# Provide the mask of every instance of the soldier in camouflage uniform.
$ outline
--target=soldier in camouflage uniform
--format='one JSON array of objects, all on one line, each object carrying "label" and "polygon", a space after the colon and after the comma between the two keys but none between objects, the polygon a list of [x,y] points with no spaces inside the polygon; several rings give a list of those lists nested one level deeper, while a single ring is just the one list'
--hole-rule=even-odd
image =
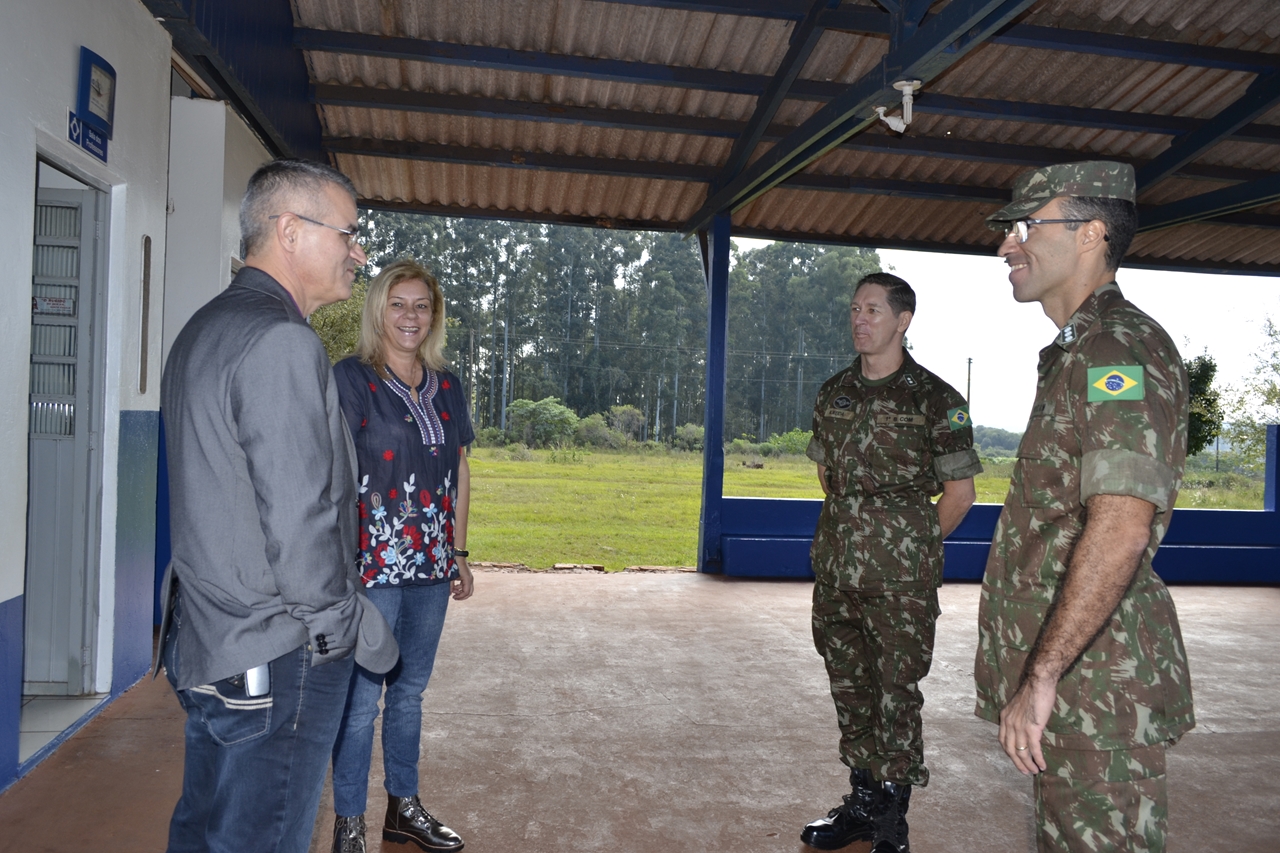
[{"label": "soldier in camouflage uniform", "polygon": [[[898,276],[876,272],[857,283],[850,308],[856,359],[822,386],[816,401],[808,456],[816,463],[825,498],[811,553],[814,573],[813,636],[828,671],[841,734],[841,758],[851,771],[852,793],[827,816],[806,826],[801,840],[819,849],[837,849],[857,840],[872,840],[874,853],[908,853],[906,815],[912,785],[926,785],[920,713],[923,700],[918,684],[930,669],[943,565],[943,538],[957,526],[974,501],[973,476],[981,471],[966,403],[951,386],[917,364],[902,345],[915,308],[915,294]],[[943,494],[936,507],[929,498]]]},{"label": "soldier in camouflage uniform", "polygon": [[1181,485],[1187,443],[1189,383],[1179,354],[1164,329],[1122,296],[1113,276],[1137,226],[1133,168],[1120,163],[1092,162],[1045,167],[1025,174],[1015,183],[1012,203],[987,219],[989,227],[1007,232],[998,253],[1009,265],[1015,300],[1039,303],[1061,331],[1040,354],[1037,393],[984,574],[975,672],[978,716],[999,724],[999,742],[1020,772],[1034,775],[1039,851],[1164,851],[1166,825],[1165,748],[1194,726],[1189,672],[1173,601],[1151,566]]}]

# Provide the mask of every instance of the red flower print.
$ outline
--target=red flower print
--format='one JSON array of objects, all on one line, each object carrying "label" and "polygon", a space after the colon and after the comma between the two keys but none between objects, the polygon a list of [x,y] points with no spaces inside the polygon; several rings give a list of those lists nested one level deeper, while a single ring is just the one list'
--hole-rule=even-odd
[{"label": "red flower print", "polygon": [[452,503],[450,498],[448,495],[444,495],[441,500],[442,507],[445,512],[449,512],[452,507]]},{"label": "red flower print", "polygon": [[404,538],[408,540],[411,548],[414,550],[421,550],[423,537],[421,530],[411,525],[404,527]]},{"label": "red flower print", "polygon": [[362,419],[361,424],[361,428],[363,428],[368,425],[367,424],[367,419]]},{"label": "red flower print", "polygon": [[451,386],[450,382],[446,379],[441,381],[440,386],[443,389],[449,389]]},{"label": "red flower print", "polygon": [[367,551],[370,544],[370,534],[366,531],[362,531],[360,538],[360,547],[361,551]]},{"label": "red flower print", "polygon": [[442,410],[441,415],[442,420],[446,421],[450,420],[450,417],[448,413]]},{"label": "red flower print", "polygon": [[389,449],[383,452],[383,456],[384,460],[389,461],[394,460],[394,452]]},{"label": "red flower print", "polygon": [[368,517],[368,513],[366,505],[362,500],[358,502],[359,513],[359,517],[363,519]]},{"label": "red flower print", "polygon": [[375,392],[376,394],[377,389],[376,384],[372,382],[368,382],[368,386],[371,392]]},{"label": "red flower print", "polygon": [[395,500],[398,496],[398,490],[393,488],[388,491],[388,499]]}]

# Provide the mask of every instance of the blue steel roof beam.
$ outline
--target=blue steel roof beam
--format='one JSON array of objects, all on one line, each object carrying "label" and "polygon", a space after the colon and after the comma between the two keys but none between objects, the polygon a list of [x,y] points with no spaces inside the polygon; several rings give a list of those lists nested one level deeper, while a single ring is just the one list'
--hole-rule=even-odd
[{"label": "blue steel roof beam", "polygon": [[823,31],[817,21],[822,12],[834,4],[838,5],[839,0],[814,0],[805,18],[796,24],[791,33],[789,48],[774,75],[757,101],[756,108],[735,143],[720,173],[712,184],[714,189],[724,185],[741,171],[756,148],[787,95],[788,91],[821,38]]},{"label": "blue steel roof beam", "polygon": [[174,48],[218,95],[228,100],[274,154],[319,158],[321,130],[319,117],[307,99],[309,79],[304,57],[292,45],[293,16],[288,0],[227,0],[199,3],[188,0],[142,0],[149,12],[157,18],[171,35]]},{"label": "blue steel roof beam", "polygon": [[477,165],[662,180],[709,182],[716,173],[716,167],[691,164],[558,154],[407,141],[355,138],[326,138],[322,144],[329,153],[470,165]]},{"label": "blue steel roof beam", "polygon": [[[645,85],[662,85],[761,96],[772,79],[766,76],[706,69],[523,51],[355,33],[298,28],[294,32],[294,44],[302,49],[412,61],[435,62],[544,74],[601,79]],[[997,119],[1178,135],[1193,130],[1204,123],[1197,119],[987,99],[967,99],[924,92],[917,95],[915,112],[990,120]],[[795,79],[786,94],[789,99],[830,100],[848,89],[846,84],[829,81]],[[1280,127],[1250,124],[1231,136],[1235,141],[1280,142]]]},{"label": "blue steel roof beam", "polygon": [[[1188,66],[1219,68],[1225,70],[1259,73],[1280,69],[1280,54],[1275,54],[1178,42],[1173,42],[1080,30],[1014,23],[987,40],[994,44],[1105,56]],[[890,16],[867,6],[846,6],[824,14],[821,23],[827,29],[844,31],[876,36],[888,36],[891,30]]]},{"label": "blue steel roof beam", "polygon": [[930,19],[899,49],[885,54],[878,68],[870,72],[813,115],[718,192],[712,194],[684,228],[686,235],[706,225],[717,212],[736,210],[801,169],[874,120],[872,106],[890,106],[898,101],[898,93],[890,87],[895,79],[912,78],[928,82],[954,64],[996,30],[1036,1],[1028,0],[953,0],[941,12]]},{"label": "blue steel roof beam", "polygon": [[1275,173],[1265,178],[1232,186],[1158,206],[1140,214],[1138,232],[1145,233],[1192,222],[1196,222],[1245,211],[1280,201],[1280,173]]},{"label": "blue steel roof beam", "polygon": [[[727,119],[511,100],[462,95],[322,84],[313,86],[312,102],[318,105],[472,116],[503,120],[543,121],[654,132],[689,134],[732,139],[742,134],[745,123]],[[1033,167],[1061,162],[1095,159],[1098,155],[1089,151],[927,137],[860,134],[840,144],[842,149]],[[1178,177],[1224,181],[1245,181],[1267,176],[1264,171],[1188,163],[1176,172]],[[764,140],[777,141],[793,130],[795,126],[771,125],[763,133]],[[1147,161],[1126,159],[1137,168]]]},{"label": "blue steel roof beam", "polygon": [[726,14],[773,19],[798,20],[803,19],[810,4],[807,0],[601,0],[618,4],[658,8],[681,11]]},{"label": "blue steel roof beam", "polygon": [[[1013,24],[987,40],[991,43],[1191,66],[1258,73],[1280,69],[1280,55],[1235,49],[1035,25]],[[749,3],[736,0],[599,0],[605,2],[690,11],[797,20],[803,17],[808,6],[807,0],[755,0]],[[889,36],[891,32],[890,15],[870,5],[847,5],[824,12],[820,23],[823,28],[876,36]]]},{"label": "blue steel roof beam", "polygon": [[745,125],[740,121],[694,116],[481,97],[475,96],[350,86],[319,84],[312,87],[312,102],[318,105],[460,115],[498,119],[540,121],[659,132],[682,133],[732,139],[740,134]]},{"label": "blue steel roof beam", "polygon": [[[572,173],[660,180],[707,182],[717,173],[716,167],[693,164],[678,164],[620,158],[592,157],[406,141],[359,138],[326,138],[322,143],[328,153],[507,168],[549,170]],[[801,173],[792,176],[779,185],[786,188],[935,200],[978,202],[1003,204],[1008,201],[1008,191],[1000,188],[850,176]]]},{"label": "blue steel roof beam", "polygon": [[[959,97],[925,92],[917,96],[913,110],[918,113],[992,121],[1009,121],[1048,124],[1142,133],[1180,135],[1194,131],[1206,124],[1204,120],[1186,117],[1035,103]],[[1274,144],[1280,142],[1280,125],[1245,124],[1229,136],[1230,140]]]},{"label": "blue steel roof beam", "polygon": [[[808,242],[833,245],[852,245],[873,248],[897,248],[957,254],[992,255],[996,247],[989,243],[978,244],[886,238],[862,238],[815,232],[803,233],[734,226],[734,235],[792,242]],[[624,219],[565,213],[527,211],[520,214],[521,221],[550,223],[633,231],[678,231],[679,223],[654,219]],[[510,210],[361,198],[357,203],[363,209],[409,212],[432,216],[508,220],[512,218]],[[1148,262],[1139,257],[1131,256],[1124,261],[1125,268],[1134,268],[1175,271],[1194,271],[1228,274],[1280,274],[1280,264],[1270,265],[1188,259],[1178,262]]]},{"label": "blue steel roof beam", "polygon": [[1197,158],[1242,127],[1272,109],[1280,100],[1280,71],[1255,78],[1242,97],[1225,107],[1213,118],[1195,130],[1174,139],[1168,149],[1137,170],[1136,177],[1138,192],[1150,187]]},{"label": "blue steel roof beam", "polygon": [[295,28],[293,44],[301,50],[339,53],[405,61],[416,61],[541,74],[588,78],[639,84],[675,86],[758,96],[769,83],[770,77],[710,69],[501,48],[330,30]]}]

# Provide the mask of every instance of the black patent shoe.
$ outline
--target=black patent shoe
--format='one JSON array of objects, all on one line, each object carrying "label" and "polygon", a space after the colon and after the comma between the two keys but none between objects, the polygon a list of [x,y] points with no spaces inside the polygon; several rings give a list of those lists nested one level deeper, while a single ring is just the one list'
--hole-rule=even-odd
[{"label": "black patent shoe", "polygon": [[336,816],[333,835],[332,853],[366,853],[365,837],[366,827],[363,814],[351,817]]},{"label": "black patent shoe", "polygon": [[801,835],[802,842],[811,847],[823,850],[838,850],[856,841],[871,841],[875,834],[875,826],[872,814],[877,804],[877,789],[868,771],[856,770],[850,774],[854,792],[844,796],[842,805],[831,810],[825,818],[821,818],[806,825]]},{"label": "black patent shoe", "polygon": [[424,809],[418,795],[406,798],[390,796],[382,836],[385,841],[402,844],[412,842],[425,851],[460,851],[465,843],[456,833],[444,825]]},{"label": "black patent shoe", "polygon": [[875,816],[875,833],[871,853],[910,853],[906,816],[908,809],[911,792],[911,785],[884,782],[880,810]]}]

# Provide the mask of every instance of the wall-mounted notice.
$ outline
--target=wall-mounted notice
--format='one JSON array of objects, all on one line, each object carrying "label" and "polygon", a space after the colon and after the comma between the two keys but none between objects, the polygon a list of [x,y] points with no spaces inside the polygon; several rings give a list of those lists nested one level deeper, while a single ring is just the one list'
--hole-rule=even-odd
[{"label": "wall-mounted notice", "polygon": [[52,297],[36,296],[32,298],[32,313],[51,315],[75,316],[75,299],[68,297]]}]

